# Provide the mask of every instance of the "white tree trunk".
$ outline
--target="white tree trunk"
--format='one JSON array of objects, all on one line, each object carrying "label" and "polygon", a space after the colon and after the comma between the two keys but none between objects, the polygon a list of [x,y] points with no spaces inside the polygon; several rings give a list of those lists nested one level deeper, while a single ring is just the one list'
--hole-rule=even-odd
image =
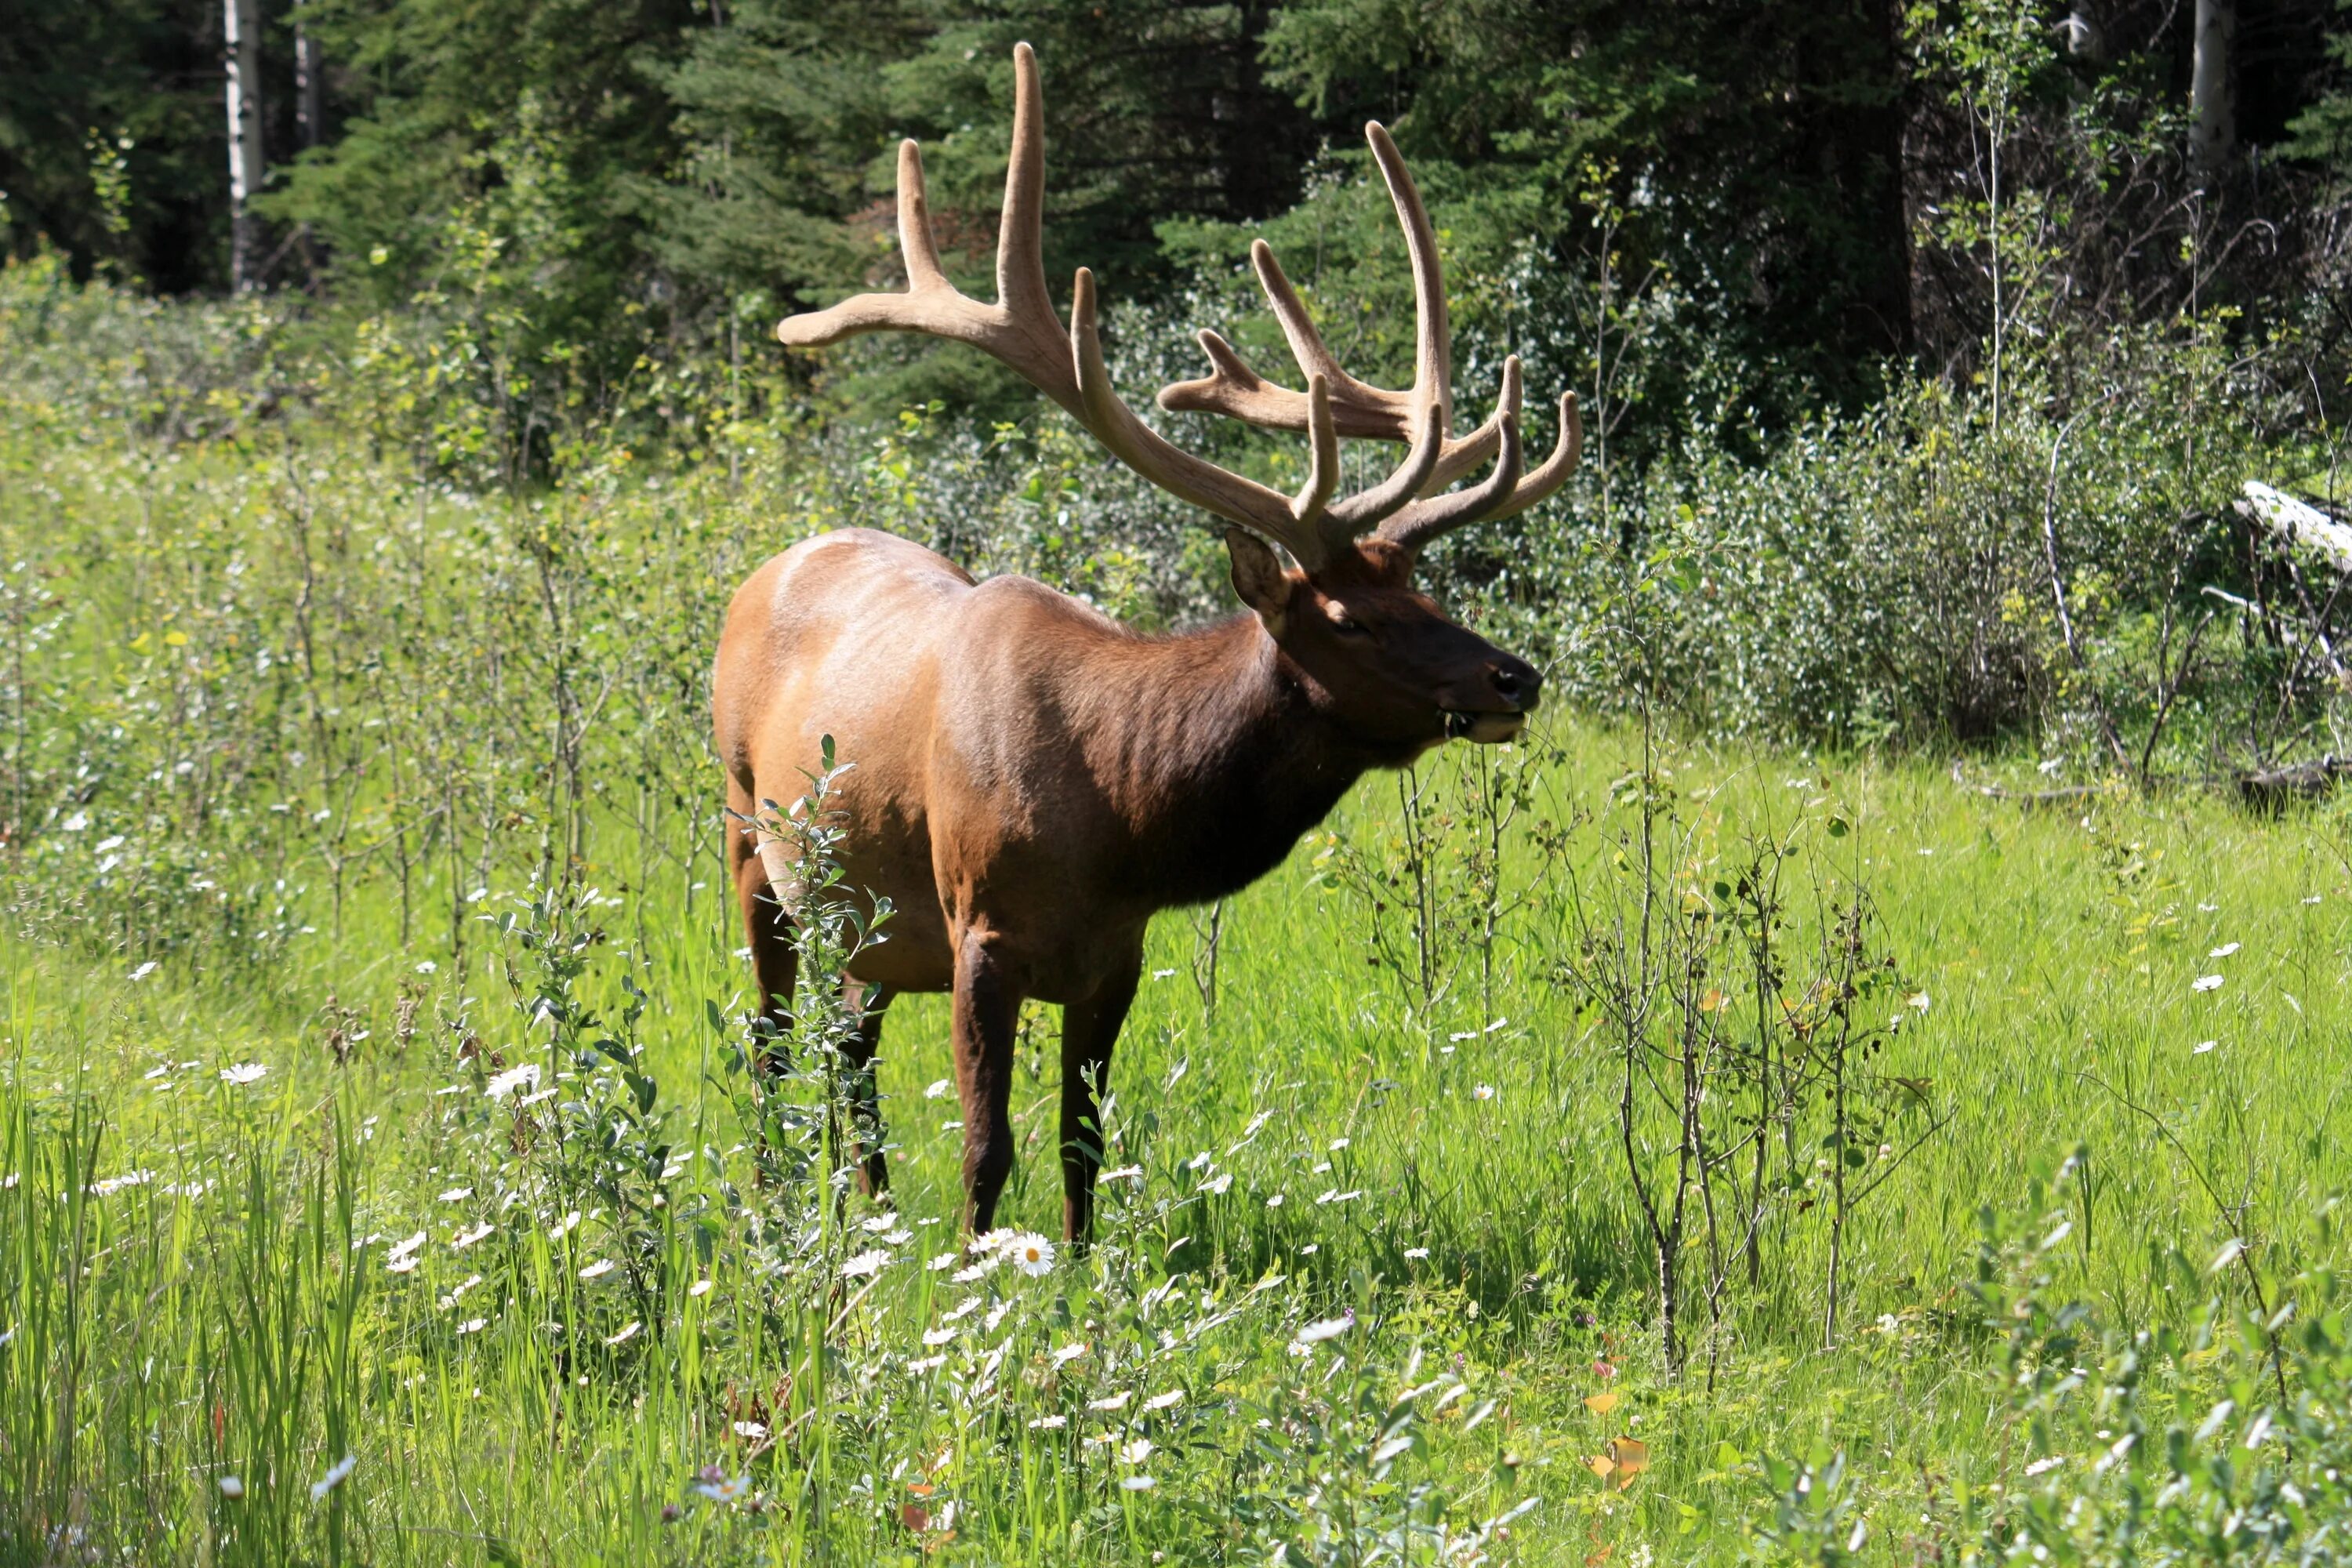
[{"label": "white tree trunk", "polygon": [[260,221],[250,205],[265,176],[261,113],[260,41],[260,0],[225,0],[226,70],[232,235],[231,262],[233,288],[241,292],[257,287],[262,260]]},{"label": "white tree trunk", "polygon": [[318,146],[324,141],[323,109],[323,58],[318,39],[307,28],[298,25],[295,32],[297,121],[301,147],[306,150]]},{"label": "white tree trunk", "polygon": [[2196,0],[2190,106],[2194,121],[2191,141],[2191,161],[2201,173],[2216,174],[2230,163],[2236,151],[2234,49],[2238,8],[2236,0]]}]

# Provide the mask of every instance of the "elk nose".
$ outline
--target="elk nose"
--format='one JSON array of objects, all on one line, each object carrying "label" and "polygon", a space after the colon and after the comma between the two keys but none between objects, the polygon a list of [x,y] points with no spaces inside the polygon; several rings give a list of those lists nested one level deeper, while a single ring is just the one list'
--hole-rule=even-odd
[{"label": "elk nose", "polygon": [[1532,711],[1538,703],[1542,678],[1536,669],[1523,661],[1509,656],[1504,656],[1490,668],[1489,679],[1493,690],[1503,701],[1523,711]]}]

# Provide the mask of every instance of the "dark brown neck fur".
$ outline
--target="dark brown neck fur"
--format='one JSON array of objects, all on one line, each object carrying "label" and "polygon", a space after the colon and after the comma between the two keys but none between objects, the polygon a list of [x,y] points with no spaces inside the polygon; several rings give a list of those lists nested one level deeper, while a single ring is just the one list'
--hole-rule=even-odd
[{"label": "dark brown neck fur", "polygon": [[1278,865],[1303,834],[1321,821],[1364,771],[1382,759],[1349,739],[1321,705],[1314,685],[1282,652],[1255,616],[1245,613],[1186,637],[1128,641],[1100,689],[1105,721],[1087,740],[1091,763],[1134,833],[1111,873],[1119,897],[1156,908],[1205,901],[1240,890]]}]

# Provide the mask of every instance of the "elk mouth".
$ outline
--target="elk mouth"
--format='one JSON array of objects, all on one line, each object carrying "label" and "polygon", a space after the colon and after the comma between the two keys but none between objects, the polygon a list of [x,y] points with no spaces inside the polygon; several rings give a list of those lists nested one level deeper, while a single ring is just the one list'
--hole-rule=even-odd
[{"label": "elk mouth", "polygon": [[1463,739],[1477,743],[1498,743],[1514,739],[1524,727],[1528,714],[1521,710],[1475,712],[1465,710],[1443,710],[1444,732],[1448,739]]}]

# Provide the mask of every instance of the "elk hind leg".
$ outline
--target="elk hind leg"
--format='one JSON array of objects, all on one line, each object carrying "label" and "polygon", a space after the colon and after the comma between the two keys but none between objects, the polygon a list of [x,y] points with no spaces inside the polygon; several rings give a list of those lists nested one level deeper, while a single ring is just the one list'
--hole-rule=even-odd
[{"label": "elk hind leg", "polygon": [[1065,1006],[1059,1138],[1065,1196],[1065,1238],[1082,1250],[1091,1237],[1095,1187],[1105,1152],[1098,1098],[1107,1088],[1112,1049],[1135,995],[1141,965],[1140,951],[1086,1001]]},{"label": "elk hind leg", "polygon": [[1021,994],[987,931],[969,928],[959,933],[951,1012],[951,1038],[959,1092],[964,1118],[963,1181],[967,1196],[965,1227],[975,1236],[993,1228],[996,1205],[1014,1163],[1014,1137],[1008,1111]]}]

